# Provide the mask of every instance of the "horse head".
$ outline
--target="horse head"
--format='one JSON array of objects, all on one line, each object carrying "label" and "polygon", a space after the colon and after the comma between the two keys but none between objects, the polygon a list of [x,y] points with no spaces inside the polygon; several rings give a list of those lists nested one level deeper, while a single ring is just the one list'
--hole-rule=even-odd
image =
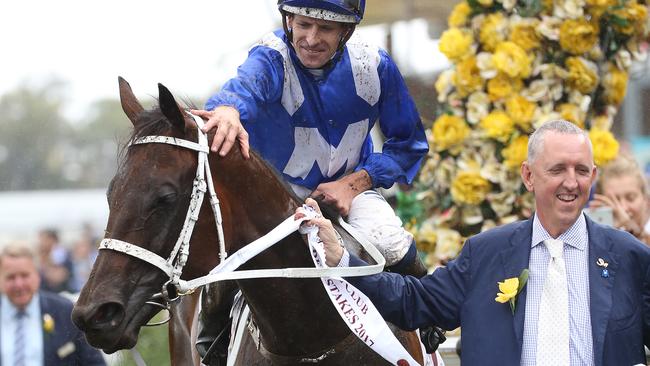
[{"label": "horse head", "polygon": [[[196,125],[179,107],[167,88],[159,83],[159,108],[144,110],[125,80],[119,77],[121,106],[134,127],[130,142],[124,149],[119,167],[107,190],[107,198],[110,211],[105,237],[133,244],[166,259],[170,256],[179,237],[191,199],[197,166],[197,153],[181,147],[157,143],[142,145],[134,143],[141,137],[155,135],[190,140],[195,140],[197,134]],[[135,345],[140,327],[147,323],[161,308],[150,300],[169,279],[168,275],[151,264],[119,251],[101,249],[89,279],[82,291],[73,311],[73,321],[84,332],[90,344],[109,353]],[[207,268],[218,263],[217,252],[212,255],[204,255],[195,261]],[[214,218],[204,214],[205,218],[195,229],[200,232],[201,227],[214,226]],[[199,270],[188,266],[188,272]],[[190,256],[199,257],[190,251]]]}]

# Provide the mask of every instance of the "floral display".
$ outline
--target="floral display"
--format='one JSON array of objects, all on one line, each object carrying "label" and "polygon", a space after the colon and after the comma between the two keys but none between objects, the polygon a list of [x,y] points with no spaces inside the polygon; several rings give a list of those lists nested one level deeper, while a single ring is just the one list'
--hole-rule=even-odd
[{"label": "floral display", "polygon": [[448,19],[449,28],[440,37],[439,48],[454,65],[441,73],[435,83],[440,109],[428,133],[430,151],[412,192],[416,197],[413,201],[421,208],[420,214],[405,218],[430,266],[455,257],[467,237],[492,227],[529,217],[534,210],[533,196],[523,186],[519,172],[527,153],[528,136],[543,123],[555,119],[565,119],[587,130],[593,145],[596,164],[605,164],[618,154],[619,144],[609,130],[625,94],[631,62],[645,58],[642,46],[646,31],[647,6],[644,0],[465,0],[456,5]]}]

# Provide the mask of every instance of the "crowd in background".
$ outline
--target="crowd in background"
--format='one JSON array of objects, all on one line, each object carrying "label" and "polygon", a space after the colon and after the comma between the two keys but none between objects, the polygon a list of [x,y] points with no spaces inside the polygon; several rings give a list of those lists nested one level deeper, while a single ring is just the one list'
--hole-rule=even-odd
[{"label": "crowd in background", "polygon": [[89,275],[97,255],[97,250],[99,239],[88,225],[85,225],[79,237],[70,245],[64,245],[60,240],[58,230],[51,228],[43,229],[38,232],[37,255],[39,270],[42,278],[41,289],[57,293],[61,292],[76,293],[80,292]]}]

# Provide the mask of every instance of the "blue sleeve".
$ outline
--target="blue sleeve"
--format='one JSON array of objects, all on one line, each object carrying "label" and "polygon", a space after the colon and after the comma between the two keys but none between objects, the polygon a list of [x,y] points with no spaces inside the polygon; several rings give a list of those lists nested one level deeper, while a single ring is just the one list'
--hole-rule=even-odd
[{"label": "blue sleeve", "polygon": [[379,122],[381,130],[386,139],[381,153],[371,153],[355,170],[365,169],[369,174],[375,187],[389,188],[396,182],[410,184],[418,171],[422,160],[428,151],[428,144],[421,121],[414,102],[397,67],[384,50],[380,51],[381,61],[379,67],[379,75],[381,87],[381,95],[379,101]]},{"label": "blue sleeve", "polygon": [[262,46],[258,46],[251,49],[247,59],[237,70],[237,76],[226,82],[220,91],[210,97],[204,106],[207,111],[222,105],[232,106],[238,110],[241,121],[256,121],[258,110],[262,105],[281,99],[284,76],[282,56],[275,50]]},{"label": "blue sleeve", "polygon": [[[362,277],[350,277],[345,279],[363,292],[373,303],[386,320],[405,330],[412,330],[426,326],[435,325],[448,330],[454,329],[460,326],[460,315],[469,281],[470,265],[470,246],[466,244],[458,258],[450,262],[447,267],[438,268],[431,274],[420,279],[410,276],[405,276],[390,272],[384,272],[374,275]],[[361,266],[367,264],[355,256],[350,254],[350,266]]]}]

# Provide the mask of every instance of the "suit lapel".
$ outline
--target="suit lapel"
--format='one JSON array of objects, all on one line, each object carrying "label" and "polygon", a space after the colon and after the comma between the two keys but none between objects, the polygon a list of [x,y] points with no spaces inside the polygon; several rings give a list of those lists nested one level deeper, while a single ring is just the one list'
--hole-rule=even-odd
[{"label": "suit lapel", "polygon": [[[522,270],[528,268],[531,248],[532,224],[532,219],[529,219],[514,231],[510,239],[510,243],[509,247],[501,251],[501,256],[505,274],[505,278],[517,277],[521,274]],[[527,286],[524,286],[521,291],[517,296],[515,313],[513,319],[513,325],[519,351],[521,353],[522,344],[526,302]]]},{"label": "suit lapel", "polygon": [[[590,301],[590,307],[594,357],[595,365],[599,366],[603,364],[603,348],[605,335],[612,303],[612,288],[618,267],[618,255],[612,251],[612,243],[608,240],[606,235],[601,228],[596,225],[587,217],[587,224],[589,239],[589,261],[587,265],[589,273]],[[603,267],[596,264],[599,259],[603,259],[608,264],[607,268],[608,276],[603,275]]]}]

